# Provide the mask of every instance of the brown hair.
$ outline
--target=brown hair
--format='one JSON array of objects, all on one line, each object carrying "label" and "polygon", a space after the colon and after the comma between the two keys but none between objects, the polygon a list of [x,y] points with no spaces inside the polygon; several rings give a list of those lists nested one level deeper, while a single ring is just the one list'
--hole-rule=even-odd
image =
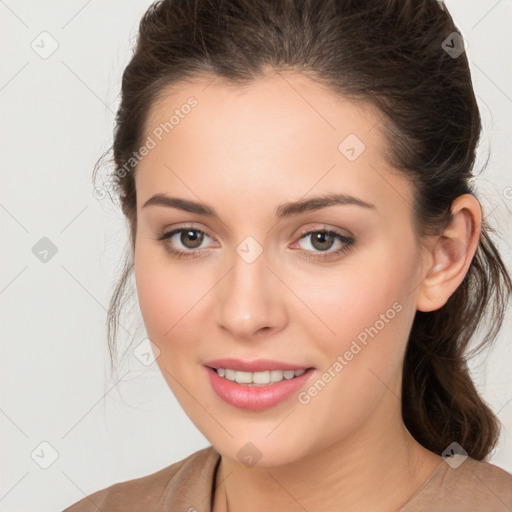
[{"label": "brown hair", "polygon": [[[163,0],[151,5],[141,20],[136,48],[123,74],[121,103],[117,114],[113,150],[115,170],[112,176],[130,229],[131,248],[135,248],[136,202],[134,153],[142,144],[148,112],[165,88],[199,76],[219,77],[237,85],[246,84],[272,71],[293,70],[330,87],[332,91],[356,101],[363,101],[378,108],[384,122],[379,123],[388,144],[388,162],[411,180],[415,193],[413,209],[417,235],[440,234],[450,221],[450,206],[457,196],[474,191],[469,183],[482,126],[465,53],[456,56],[445,51],[446,39],[453,48],[458,32],[446,7],[435,0],[211,0]],[[455,440],[474,458],[482,461],[497,443],[500,422],[476,391],[466,364],[467,358],[492,343],[502,324],[512,286],[511,279],[489,234],[494,233],[484,219],[478,248],[464,280],[441,309],[431,312],[416,312],[404,360],[402,390],[402,412],[405,425],[417,441],[439,455]],[[122,301],[133,266],[133,252],[129,252],[110,304],[107,321],[110,354],[113,360]],[[491,325],[481,343],[470,352],[467,346],[487,313]]]}]

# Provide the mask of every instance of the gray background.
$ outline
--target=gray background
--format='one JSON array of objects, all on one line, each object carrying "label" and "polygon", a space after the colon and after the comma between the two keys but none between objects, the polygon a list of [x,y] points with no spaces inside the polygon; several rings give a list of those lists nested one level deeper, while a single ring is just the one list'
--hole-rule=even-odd
[{"label": "gray background", "polygon": [[[58,511],[90,493],[120,481],[146,475],[172,463],[209,444],[188,419],[172,395],[155,364],[146,367],[130,352],[120,375],[110,378],[105,323],[106,311],[127,245],[127,232],[120,210],[107,198],[95,197],[90,174],[97,159],[110,145],[122,70],[129,60],[140,17],[151,2],[139,0],[21,1],[0,1],[0,23],[2,38],[0,89],[1,170],[0,207],[2,261],[0,281],[1,320],[1,402],[0,413],[2,476],[0,482],[0,511]],[[484,163],[491,149],[488,167],[477,182],[486,217],[506,238],[499,244],[508,267],[512,269],[511,246],[512,177],[510,170],[512,105],[511,36],[512,0],[448,0],[447,5],[466,40],[472,73],[484,124],[484,136],[477,162]],[[504,424],[501,440],[489,461],[512,472],[512,322],[510,313],[493,350],[470,364],[477,386]],[[131,318],[126,318],[121,335],[131,331],[137,344],[146,338],[136,301]],[[32,250],[46,236],[58,251],[43,263]],[[59,44],[53,54],[40,56],[55,44]]]}]

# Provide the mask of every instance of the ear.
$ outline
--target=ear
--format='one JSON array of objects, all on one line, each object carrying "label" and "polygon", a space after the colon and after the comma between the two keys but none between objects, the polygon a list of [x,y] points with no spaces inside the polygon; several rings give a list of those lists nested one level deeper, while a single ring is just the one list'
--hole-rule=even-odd
[{"label": "ear", "polygon": [[451,209],[453,220],[444,232],[433,239],[432,247],[425,261],[429,262],[431,267],[420,285],[417,297],[417,310],[427,312],[437,310],[445,304],[461,283],[466,275],[479,243],[481,231],[482,215],[480,204],[472,194],[464,194],[454,200]]}]

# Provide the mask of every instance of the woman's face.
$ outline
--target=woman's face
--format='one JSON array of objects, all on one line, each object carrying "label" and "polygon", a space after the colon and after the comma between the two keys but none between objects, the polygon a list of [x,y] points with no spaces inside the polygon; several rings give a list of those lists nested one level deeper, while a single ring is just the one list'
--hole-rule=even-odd
[{"label": "woman's face", "polygon": [[[413,188],[384,162],[383,119],[374,111],[343,100],[303,76],[278,73],[241,88],[216,80],[189,83],[171,92],[151,110],[145,133],[146,150],[136,172],[137,210],[135,269],[137,292],[148,336],[160,351],[157,361],[166,381],[191,420],[223,456],[269,466],[291,462],[353,437],[378,435],[400,418],[401,368],[408,336],[416,310],[416,298],[425,262],[414,239],[411,208]],[[171,206],[150,198],[156,195],[180,199]],[[352,196],[354,200],[326,203],[318,198]],[[268,382],[269,378],[280,382],[253,386],[236,381]],[[211,368],[227,368],[222,378]],[[183,229],[160,241],[160,235]],[[302,375],[288,372],[294,369],[307,369]],[[203,212],[181,206],[200,205]],[[215,363],[224,358],[239,360]]]}]

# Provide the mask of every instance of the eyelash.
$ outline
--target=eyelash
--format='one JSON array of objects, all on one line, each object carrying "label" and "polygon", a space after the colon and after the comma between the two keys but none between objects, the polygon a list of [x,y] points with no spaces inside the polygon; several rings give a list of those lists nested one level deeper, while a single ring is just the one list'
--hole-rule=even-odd
[{"label": "eyelash", "polygon": [[[312,234],[323,233],[329,235],[333,235],[342,243],[341,247],[334,251],[330,251],[316,252],[301,250],[301,252],[306,253],[305,257],[320,260],[326,260],[350,251],[355,246],[355,240],[340,233],[334,230],[324,230],[319,229],[315,230],[310,230],[302,234],[298,239],[301,240]],[[198,229],[193,226],[183,226],[168,232],[164,232],[157,236],[156,240],[162,243],[166,251],[170,253],[174,257],[179,258],[196,258],[198,253],[200,253],[206,249],[197,249],[185,251],[175,249],[171,247],[168,241],[173,235],[186,231],[193,231],[197,233],[203,234],[211,238],[205,231]]]}]

